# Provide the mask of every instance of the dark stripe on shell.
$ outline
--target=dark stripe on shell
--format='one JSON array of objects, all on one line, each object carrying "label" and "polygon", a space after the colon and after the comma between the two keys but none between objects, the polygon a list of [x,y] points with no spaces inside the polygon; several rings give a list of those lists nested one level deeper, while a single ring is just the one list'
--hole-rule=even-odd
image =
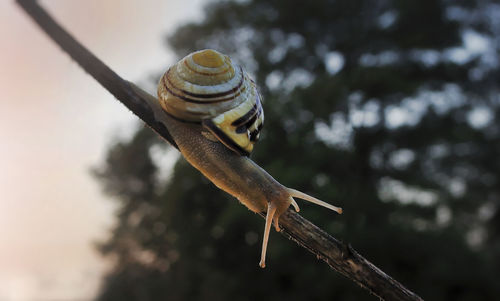
[{"label": "dark stripe on shell", "polygon": [[246,132],[247,130],[248,129],[246,124],[245,124],[243,125],[242,125],[236,128],[236,133],[241,134]]},{"label": "dark stripe on shell", "polygon": [[259,130],[254,130],[256,131],[253,131],[250,133],[249,140],[253,142],[256,142],[258,139]]},{"label": "dark stripe on shell", "polygon": [[236,132],[239,133],[243,133],[249,129],[254,124],[261,114],[262,112],[262,110],[260,110],[256,113],[258,114],[253,115],[250,120],[249,120],[242,125],[236,128]]},{"label": "dark stripe on shell", "polygon": [[251,117],[251,119],[236,128],[236,132],[241,134],[248,130],[256,121],[256,119],[260,116],[262,111],[260,110],[255,115]]},{"label": "dark stripe on shell", "polygon": [[220,129],[214,124],[212,120],[208,119],[204,119],[203,121],[202,119],[202,125],[206,128],[214,135],[227,147],[237,153],[244,156],[249,156],[249,153],[240,146],[237,144]]},{"label": "dark stripe on shell", "polygon": [[262,111],[262,107],[260,102],[260,98],[257,92],[256,102],[252,108],[246,113],[243,116],[232,122],[232,126],[238,127],[249,122],[247,121],[252,118],[256,113],[257,113],[259,117]]},{"label": "dark stripe on shell", "polygon": [[258,111],[258,113],[256,114],[245,124],[247,128],[249,128],[254,124],[256,120],[260,115],[260,113],[263,111]]},{"label": "dark stripe on shell", "polygon": [[215,103],[223,102],[232,100],[239,96],[241,93],[245,91],[245,88],[244,88],[236,94],[232,95],[232,96],[227,98],[217,99],[209,101],[205,100],[204,101],[200,100],[196,100],[176,93],[171,90],[166,86],[163,87],[171,94],[178,98],[182,99],[187,102],[200,104],[207,105]]},{"label": "dark stripe on shell", "polygon": [[249,137],[250,141],[254,142],[258,140],[259,139],[258,135],[260,132],[263,126],[262,122],[257,128],[257,129],[251,132]]},{"label": "dark stripe on shell", "polygon": [[[181,92],[186,95],[197,98],[215,98],[229,95],[238,91],[243,84],[245,76],[243,71],[241,67],[240,66],[240,71],[242,76],[237,86],[227,91],[223,92],[209,94],[205,94],[193,93],[179,88],[174,85],[170,80],[168,75],[169,75],[171,68],[167,71],[167,73],[163,78],[163,83],[166,89],[173,94],[173,95],[178,96],[178,95],[172,92],[169,88],[169,86]],[[164,81],[168,81],[168,84]],[[185,98],[180,97],[183,99]],[[192,100],[191,98],[188,99]]]},{"label": "dark stripe on shell", "polygon": [[256,113],[256,112],[258,108],[256,103],[250,110],[241,117],[231,123],[232,126],[239,127],[242,125],[246,124],[249,119],[253,117]]}]

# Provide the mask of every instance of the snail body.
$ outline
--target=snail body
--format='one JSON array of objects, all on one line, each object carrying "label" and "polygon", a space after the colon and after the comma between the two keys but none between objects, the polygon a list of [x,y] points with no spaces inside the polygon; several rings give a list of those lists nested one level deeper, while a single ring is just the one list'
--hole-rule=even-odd
[{"label": "snail body", "polygon": [[273,222],[276,230],[280,232],[279,217],[292,205],[299,212],[299,208],[293,197],[301,198],[341,213],[342,209],[331,205],[296,190],[288,188],[281,184],[248,157],[258,139],[264,118],[260,96],[253,82],[242,68],[232,63],[230,58],[214,50],[209,49],[192,53],[170,68],[163,76],[158,86],[158,98],[163,112],[157,112],[159,119],[163,121],[185,159],[218,187],[236,198],[250,210],[257,213],[266,212],[266,219],[260,265],[265,268],[265,257],[270,229]]},{"label": "snail body", "polygon": [[268,202],[272,200],[278,205],[280,213],[284,212],[291,204],[285,187],[278,182],[263,169],[246,156],[241,156],[217,141],[211,140],[200,134],[203,128],[195,124],[183,124],[175,121],[168,124],[177,123],[174,127],[168,127],[170,132],[175,139],[180,151],[187,161],[196,168],[213,183],[219,188],[227,192],[232,195],[254,212],[263,212],[267,210]]}]

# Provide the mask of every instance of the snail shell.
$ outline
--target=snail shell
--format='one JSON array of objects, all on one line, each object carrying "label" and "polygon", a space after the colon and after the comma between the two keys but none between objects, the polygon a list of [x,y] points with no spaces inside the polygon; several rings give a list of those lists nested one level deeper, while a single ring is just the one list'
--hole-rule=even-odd
[{"label": "snail shell", "polygon": [[255,143],[259,138],[264,119],[264,115],[261,103],[261,98],[255,84],[241,67],[233,63],[229,57],[211,49],[206,49],[189,54],[174,65],[163,75],[158,86],[158,95],[161,106],[168,114],[177,119],[186,122],[201,123],[203,127],[228,148],[241,155],[248,156],[253,149]]}]

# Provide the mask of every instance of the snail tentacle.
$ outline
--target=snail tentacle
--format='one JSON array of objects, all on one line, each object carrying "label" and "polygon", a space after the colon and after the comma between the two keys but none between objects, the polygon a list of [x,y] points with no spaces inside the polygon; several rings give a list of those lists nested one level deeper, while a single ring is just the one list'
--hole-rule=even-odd
[{"label": "snail tentacle", "polygon": [[276,213],[273,219],[273,222],[275,229],[277,232],[281,232],[282,229],[279,226],[279,217]]},{"label": "snail tentacle", "polygon": [[266,219],[264,231],[263,241],[261,253],[261,259],[259,265],[261,268],[265,268],[265,260],[267,248],[269,237],[271,225],[275,214],[277,209],[273,202],[269,202],[267,210]]},{"label": "snail tentacle", "polygon": [[296,212],[300,212],[300,209],[297,203],[293,198],[294,197],[290,196],[290,200],[291,204],[294,208]]},{"label": "snail tentacle", "polygon": [[334,206],[330,204],[315,198],[297,190],[289,188],[285,188],[293,198],[294,197],[302,199],[321,206],[332,210],[340,214],[342,214],[342,208]]}]

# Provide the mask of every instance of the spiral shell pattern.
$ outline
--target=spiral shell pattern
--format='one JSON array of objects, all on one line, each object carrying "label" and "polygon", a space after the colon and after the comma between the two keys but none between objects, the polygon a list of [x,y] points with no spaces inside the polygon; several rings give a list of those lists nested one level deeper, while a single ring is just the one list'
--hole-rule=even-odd
[{"label": "spiral shell pattern", "polygon": [[254,143],[258,140],[260,131],[263,125],[264,117],[260,96],[254,83],[240,66],[233,64],[229,57],[211,49],[206,49],[189,54],[174,65],[163,75],[158,86],[158,96],[161,106],[168,114],[181,121],[200,123],[220,141],[229,148],[242,155],[249,155],[253,149]]}]

